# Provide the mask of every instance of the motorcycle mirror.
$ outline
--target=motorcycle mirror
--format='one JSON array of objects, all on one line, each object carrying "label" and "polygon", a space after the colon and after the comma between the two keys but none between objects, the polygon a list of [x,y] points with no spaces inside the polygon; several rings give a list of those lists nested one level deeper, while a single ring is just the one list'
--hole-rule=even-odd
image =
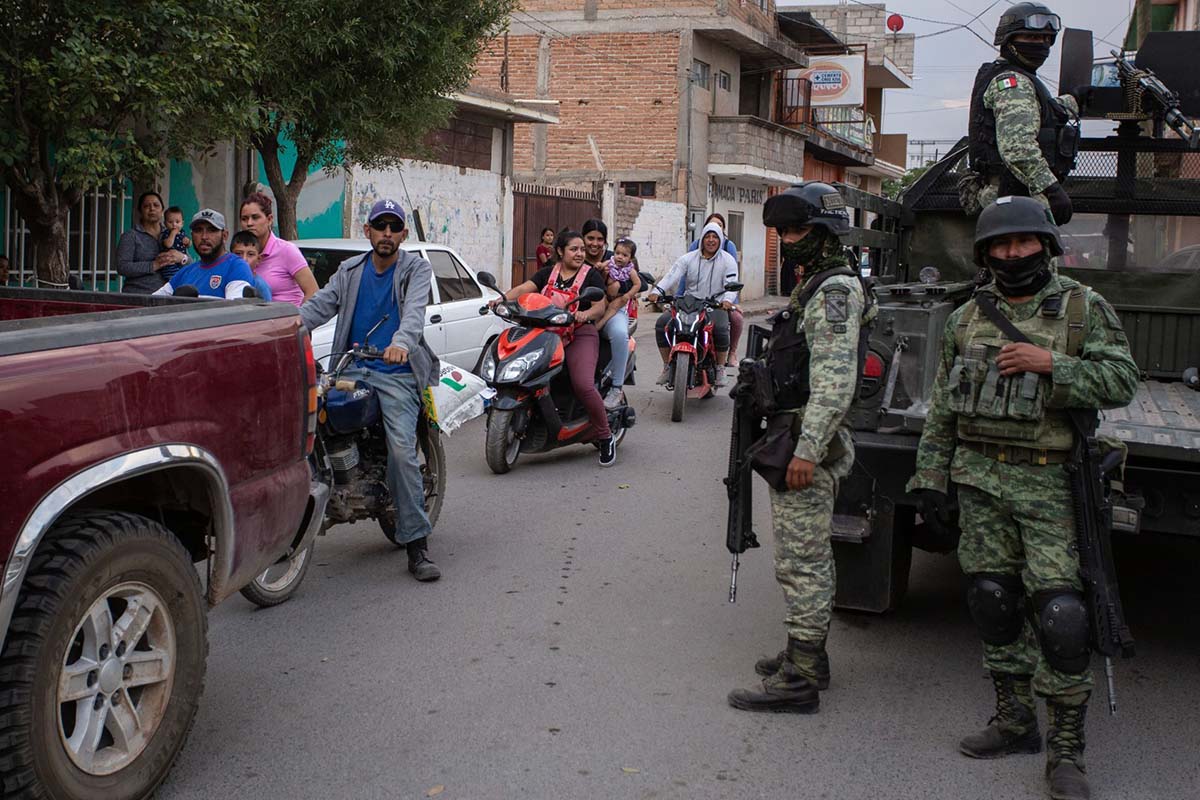
[{"label": "motorcycle mirror", "polygon": [[476,273],[479,283],[488,288],[498,292],[499,290],[495,277],[489,272],[485,271],[481,271]]},{"label": "motorcycle mirror", "polygon": [[724,290],[727,292],[736,292],[741,290],[745,284],[738,282],[725,283]]},{"label": "motorcycle mirror", "polygon": [[585,288],[579,295],[579,299],[593,302],[601,300],[604,298],[605,294],[604,290],[594,286]]},{"label": "motorcycle mirror", "polygon": [[639,276],[642,282],[639,292],[644,292],[650,289],[651,285],[656,284],[656,279],[651,273],[639,271]]}]

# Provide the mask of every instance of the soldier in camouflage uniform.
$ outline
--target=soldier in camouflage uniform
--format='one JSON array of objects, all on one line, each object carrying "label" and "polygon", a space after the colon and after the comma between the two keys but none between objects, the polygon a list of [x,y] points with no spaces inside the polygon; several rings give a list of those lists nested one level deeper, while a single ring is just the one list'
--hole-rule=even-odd
[{"label": "soldier in camouflage uniform", "polygon": [[[960,741],[960,751],[977,759],[1042,750],[1033,694],[1046,699],[1049,719],[1047,776],[1052,799],[1073,800],[1090,797],[1084,770],[1084,719],[1091,688],[1089,631],[1080,578],[1066,463],[1075,437],[1066,408],[1103,409],[1127,405],[1136,391],[1138,372],[1117,314],[1099,293],[1057,273],[1050,258],[1063,253],[1058,231],[1045,207],[1026,197],[1003,197],[982,211],[976,226],[975,257],[995,278],[948,319],[940,364],[909,490],[918,495],[923,518],[944,519],[949,482],[957,483],[961,512],[960,563],[971,580],[967,603],[984,642],[984,664],[993,678],[997,709],[987,728]],[[1033,343],[1012,343],[979,308],[983,294]]]},{"label": "soldier in camouflage uniform", "polygon": [[786,322],[793,346],[788,352],[799,358],[792,369],[786,359],[775,360],[777,337],[774,331],[767,365],[793,377],[791,388],[775,396],[781,413],[790,415],[792,432],[798,436],[786,476],[787,491],[770,490],[776,542],[776,575],[786,600],[787,647],[775,657],[759,660],[755,671],[765,677],[760,688],[734,690],[728,697],[730,705],[743,710],[811,713],[819,710],[818,690],[828,687],[830,670],[825,641],[830,627],[835,575],[830,536],[834,498],[838,480],[848,475],[854,462],[852,438],[847,418],[858,380],[860,331],[875,309],[867,304],[859,276],[852,268],[839,237],[849,231],[849,219],[842,196],[831,185],[807,181],[769,199],[764,208],[763,223],[779,231],[783,258],[803,268],[803,279],[792,294]]},{"label": "soldier in camouflage uniform", "polygon": [[964,211],[973,215],[1002,195],[1030,195],[1051,209],[1058,225],[1065,225],[1072,215],[1071,201],[1059,183],[1074,166],[1079,134],[1078,121],[1079,101],[1070,94],[1054,98],[1035,74],[1047,58],[1061,26],[1060,18],[1040,3],[1023,2],[1011,7],[1001,16],[994,42],[1000,49],[1000,58],[980,66],[971,96],[968,138],[970,171],[960,184]]}]

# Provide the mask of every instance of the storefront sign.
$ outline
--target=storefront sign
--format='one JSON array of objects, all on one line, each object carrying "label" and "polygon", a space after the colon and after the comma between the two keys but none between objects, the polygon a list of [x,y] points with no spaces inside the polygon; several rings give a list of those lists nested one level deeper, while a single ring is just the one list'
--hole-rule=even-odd
[{"label": "storefront sign", "polygon": [[788,78],[803,78],[811,81],[811,105],[816,106],[838,105],[843,106],[858,106],[864,103],[864,93],[865,59],[862,53],[842,56],[812,56],[809,67],[802,70],[792,70],[788,72]]},{"label": "storefront sign", "polygon": [[710,196],[717,200],[733,203],[756,205],[762,205],[766,199],[766,188],[754,187],[743,187],[732,184],[724,184],[713,181],[710,185]]}]

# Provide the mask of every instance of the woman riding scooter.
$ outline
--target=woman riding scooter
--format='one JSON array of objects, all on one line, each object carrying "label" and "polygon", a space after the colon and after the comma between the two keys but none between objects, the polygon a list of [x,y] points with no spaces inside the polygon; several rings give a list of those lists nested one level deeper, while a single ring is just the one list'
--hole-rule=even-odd
[{"label": "woman riding scooter", "polygon": [[[600,345],[599,335],[594,323],[604,315],[607,303],[581,300],[575,312],[575,325],[571,339],[565,348],[565,359],[573,392],[586,409],[590,423],[598,433],[601,466],[608,467],[616,463],[616,447],[608,422],[608,416],[603,400],[594,383]],[[558,307],[565,307],[577,298],[584,288],[593,286],[605,291],[606,280],[602,272],[586,264],[584,239],[580,233],[573,231],[562,231],[555,241],[556,263],[541,269],[528,280],[504,293],[504,300],[514,300],[523,295],[536,292],[545,295]]]}]

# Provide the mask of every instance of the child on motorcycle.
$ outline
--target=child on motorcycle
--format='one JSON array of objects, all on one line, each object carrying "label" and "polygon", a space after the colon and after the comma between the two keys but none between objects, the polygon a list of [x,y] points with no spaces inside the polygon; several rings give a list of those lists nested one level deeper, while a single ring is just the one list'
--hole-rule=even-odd
[{"label": "child on motorcycle", "polygon": [[609,301],[607,311],[598,324],[602,334],[611,344],[613,385],[604,399],[606,408],[613,409],[619,408],[624,399],[623,386],[629,358],[629,324],[628,305],[636,296],[642,284],[637,270],[636,252],[637,246],[630,238],[621,238],[615,243],[613,256],[605,265],[608,281]]},{"label": "child on motorcycle", "polygon": [[[572,338],[565,348],[565,359],[573,392],[587,411],[589,420],[597,435],[596,441],[600,449],[600,466],[605,467],[615,465],[616,447],[609,425],[605,404],[596,387],[594,381],[599,352],[599,335],[596,325],[609,307],[605,302],[592,303],[586,300],[578,303],[574,313],[575,321]],[[603,272],[586,263],[583,235],[575,231],[563,230],[555,241],[557,264],[541,268],[528,280],[504,293],[504,300],[514,300],[525,294],[541,292],[557,305],[565,307],[585,288],[593,286],[606,291],[607,280]],[[490,302],[493,307],[499,300]]]}]

